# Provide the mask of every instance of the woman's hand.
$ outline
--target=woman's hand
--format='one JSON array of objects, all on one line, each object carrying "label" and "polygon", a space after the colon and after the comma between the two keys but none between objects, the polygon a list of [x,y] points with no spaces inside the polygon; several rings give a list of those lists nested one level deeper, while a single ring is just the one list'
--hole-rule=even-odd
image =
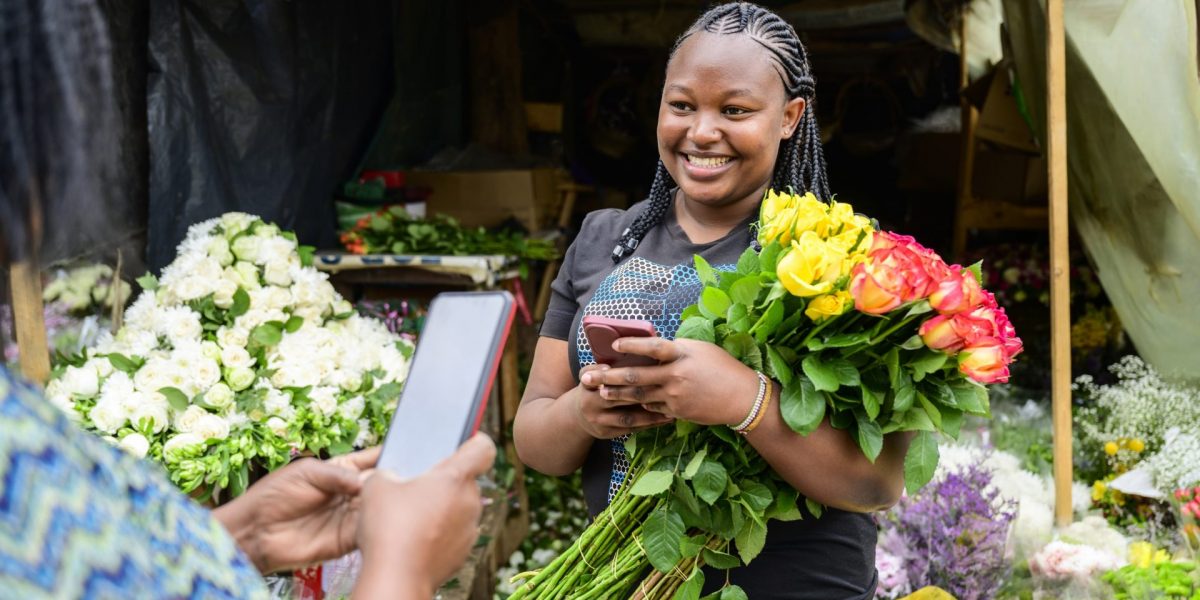
[{"label": "woman's hand", "polygon": [[431,598],[436,588],[462,566],[478,538],[478,527],[482,506],[476,478],[491,470],[496,454],[495,444],[485,434],[476,434],[453,455],[417,478],[404,481],[390,473],[378,471],[363,486],[360,523],[357,529],[357,541],[364,557],[364,567],[354,591],[355,598]]},{"label": "woman's hand", "polygon": [[603,373],[611,369],[606,365],[588,365],[581,370],[581,380],[575,402],[575,416],[580,427],[591,436],[598,439],[612,439],[638,430],[666,424],[674,419],[670,416],[649,411],[636,401],[605,397],[603,393],[605,388],[598,383],[592,383],[588,373]]},{"label": "woman's hand", "polygon": [[581,374],[582,385],[600,386],[599,396],[613,406],[639,405],[653,413],[706,425],[735,425],[743,421],[752,409],[759,387],[759,380],[754,371],[714,344],[686,339],[671,341],[660,338],[642,338],[630,337],[614,341],[614,351],[647,356],[661,361],[659,366],[618,368]]},{"label": "woman's hand", "polygon": [[296,461],[268,475],[249,488],[245,494],[214,511],[214,515],[229,530],[245,553],[263,574],[298,568],[341,556],[354,549],[358,517],[357,497],[362,486],[361,475],[376,464],[380,451],[378,447],[324,461],[308,458]]}]

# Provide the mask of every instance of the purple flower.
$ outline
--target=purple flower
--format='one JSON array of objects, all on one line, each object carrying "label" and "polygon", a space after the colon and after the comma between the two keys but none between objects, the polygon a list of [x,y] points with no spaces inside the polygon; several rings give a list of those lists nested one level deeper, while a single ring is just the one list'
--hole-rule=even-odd
[{"label": "purple flower", "polygon": [[961,600],[980,600],[992,598],[1008,574],[1010,563],[1006,557],[1008,535],[1016,508],[1015,504],[998,497],[998,491],[991,486],[992,473],[979,465],[972,463],[929,485],[916,496],[906,499],[889,513],[890,526],[895,530],[885,532],[880,543],[887,553],[905,561],[908,581],[915,589],[929,584],[939,586]]}]

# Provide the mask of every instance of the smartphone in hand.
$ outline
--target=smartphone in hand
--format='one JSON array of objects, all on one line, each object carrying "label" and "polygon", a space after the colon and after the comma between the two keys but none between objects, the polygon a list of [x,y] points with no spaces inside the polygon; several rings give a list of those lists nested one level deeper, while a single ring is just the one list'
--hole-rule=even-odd
[{"label": "smartphone in hand", "polygon": [[593,355],[597,363],[617,367],[652,366],[660,363],[655,359],[640,355],[617,352],[612,349],[613,342],[622,337],[655,337],[657,334],[652,323],[642,320],[617,319],[594,316],[585,316],[582,321],[584,333],[587,338]]}]

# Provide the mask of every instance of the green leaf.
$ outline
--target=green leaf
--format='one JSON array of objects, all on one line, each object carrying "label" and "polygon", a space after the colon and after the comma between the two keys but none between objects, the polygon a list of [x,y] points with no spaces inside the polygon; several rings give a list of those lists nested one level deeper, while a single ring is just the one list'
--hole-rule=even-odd
[{"label": "green leaf", "polygon": [[911,442],[905,458],[904,467],[905,486],[909,496],[913,495],[933,478],[939,458],[939,452],[937,442],[933,434],[929,432],[922,431],[915,436]]},{"label": "green leaf", "polygon": [[817,390],[809,379],[803,376],[797,376],[790,385],[785,386],[780,399],[780,408],[782,417],[791,429],[802,435],[807,435],[811,433],[818,427],[825,415],[826,407],[826,397],[824,393]]},{"label": "green leaf", "polygon": [[942,425],[941,420],[941,414],[937,407],[922,393],[918,391],[917,394],[917,399],[936,428],[940,429]]},{"label": "green leaf", "polygon": [[735,303],[753,307],[757,301],[758,296],[762,288],[762,285],[757,274],[739,278],[732,286],[730,292],[730,297]]},{"label": "green leaf", "polygon": [[759,267],[761,272],[776,273],[778,259],[784,248],[778,242],[772,242],[764,246],[759,256]]},{"label": "green leaf", "polygon": [[899,389],[903,384],[907,377],[900,369],[899,362],[899,349],[894,347],[889,352],[884,355],[884,362],[887,368],[892,389]]},{"label": "green leaf", "polygon": [[867,458],[874,464],[882,449],[883,441],[883,434],[880,425],[857,411],[854,412],[857,420],[857,425],[855,435],[856,440]]},{"label": "green leaf", "polygon": [[705,459],[692,478],[692,484],[698,497],[707,504],[711,505],[720,498],[725,489],[728,478],[726,470],[722,464],[713,460]]},{"label": "green leaf", "polygon": [[698,556],[705,545],[707,538],[703,535],[699,534],[684,538],[681,542],[681,553],[683,558],[690,558]]},{"label": "green leaf", "polygon": [[903,414],[899,424],[895,429],[889,428],[884,429],[886,434],[894,430],[911,431],[927,431],[932,432],[938,430],[923,407],[918,408],[914,407]]},{"label": "green leaf", "polygon": [[696,316],[684,320],[677,332],[676,337],[681,338],[715,343],[715,335],[713,323],[708,319],[702,316]]},{"label": "green leaf", "polygon": [[[785,287],[779,281],[772,281],[768,293],[763,302],[764,304],[768,304],[777,300],[781,300],[789,295]],[[766,278],[773,277],[772,275],[763,274],[762,277]]]},{"label": "green leaf", "polygon": [[723,341],[722,346],[728,353],[738,359],[738,360],[756,370],[763,370],[761,352],[754,340],[748,333],[735,333],[730,335]]},{"label": "green leaf", "polygon": [[944,407],[940,409],[942,421],[942,431],[952,438],[957,440],[961,430],[961,425],[963,416],[963,412],[957,409]]},{"label": "green leaf", "polygon": [[922,300],[913,304],[907,313],[906,313],[904,318],[915,316],[927,313],[933,310],[931,304],[926,300]]},{"label": "green leaf", "polygon": [[622,444],[628,456],[632,458],[636,456],[638,444],[637,442],[638,436],[636,435],[629,435]]},{"label": "green leaf", "polygon": [[755,252],[753,248],[747,248],[739,258],[737,265],[737,272],[744,275],[757,275],[759,272],[760,262],[758,253]]},{"label": "green leaf", "polygon": [[645,523],[643,530],[643,547],[650,563],[659,571],[665,573],[669,572],[682,559],[681,543],[685,533],[685,527],[681,517],[661,507],[650,514]]},{"label": "green leaf", "polygon": [[146,272],[143,276],[139,277],[135,280],[142,289],[148,291],[154,291],[159,287],[159,283],[156,277],[151,272]]},{"label": "green leaf", "polygon": [[675,422],[676,437],[685,437],[689,435],[700,428],[700,425],[693,422],[681,419],[677,419]]},{"label": "green leaf", "polygon": [[968,380],[963,380],[951,384],[950,388],[955,398],[955,403],[957,407],[968,413],[982,416],[990,417],[990,410],[987,389],[981,385]]},{"label": "green leaf", "polygon": [[113,368],[124,372],[132,376],[139,368],[140,364],[120,353],[110,353],[106,355]]},{"label": "green leaf", "polygon": [[696,303],[685,308],[681,313],[680,320],[682,322],[692,318],[702,316],[698,305]]},{"label": "green leaf", "polygon": [[692,479],[697,473],[707,454],[707,448],[701,447],[695,454],[684,469],[683,475],[683,479],[688,480]]},{"label": "green leaf", "polygon": [[672,473],[667,471],[649,471],[641,475],[630,489],[630,493],[635,496],[655,496],[667,491],[671,484],[673,479]]},{"label": "green leaf", "polygon": [[229,310],[229,317],[236,318],[246,313],[250,306],[250,298],[248,293],[243,289],[239,287],[233,295],[233,303]]},{"label": "green leaf", "polygon": [[969,266],[966,270],[970,271],[975,277],[977,282],[982,286],[984,282],[982,270],[982,260],[981,260]]},{"label": "green leaf", "polygon": [[780,300],[774,300],[768,306],[751,331],[760,343],[767,341],[768,338],[778,330],[783,320],[784,310],[783,302]]},{"label": "green leaf", "polygon": [[749,600],[746,594],[738,585],[729,585],[704,597],[703,600]]},{"label": "green leaf", "polygon": [[773,519],[783,521],[790,521],[801,520],[803,516],[797,505],[798,493],[788,485],[786,488],[778,491],[775,497],[772,505],[765,515],[768,519]]},{"label": "green leaf", "polygon": [[297,246],[297,252],[300,258],[302,266],[309,267],[313,265],[316,248],[312,246],[304,245]]},{"label": "green leaf", "polygon": [[908,363],[913,372],[913,379],[919,382],[927,375],[938,371],[946,364],[948,356],[942,352],[934,351],[928,351],[921,353]]},{"label": "green leaf", "polygon": [[767,371],[768,375],[782,383],[785,387],[790,384],[793,378],[793,374],[791,369],[782,355],[774,346],[767,346]]},{"label": "green leaf", "polygon": [[734,303],[729,308],[726,315],[726,319],[733,331],[744,333],[749,332],[753,323],[749,315],[749,310],[745,304]]},{"label": "green leaf", "polygon": [[757,512],[761,512],[767,509],[772,503],[773,499],[771,490],[766,486],[760,483],[752,481],[744,481],[741,487],[741,492],[739,497],[748,504],[750,508]]},{"label": "green leaf", "polygon": [[864,332],[857,333],[845,333],[832,336],[822,342],[824,347],[841,348],[856,346],[865,343],[870,339],[870,335]]},{"label": "green leaf", "polygon": [[[717,276],[715,271],[709,263],[704,258],[699,255],[694,255],[694,262],[698,277],[701,283],[706,286],[713,286],[717,285]],[[725,311],[719,311],[723,313]]]},{"label": "green leaf", "polygon": [[170,406],[175,410],[181,412],[185,411],[189,404],[189,400],[186,394],[177,388],[173,387],[163,387],[156,391],[164,396]]},{"label": "green leaf", "polygon": [[259,345],[265,347],[275,346],[281,341],[283,328],[284,324],[278,321],[268,321],[259,325],[252,330],[250,334],[249,339]]},{"label": "green leaf", "polygon": [[696,568],[690,576],[676,591],[671,600],[699,600],[703,588],[705,576],[702,570]]},{"label": "green leaf", "polygon": [[835,358],[826,364],[835,374],[840,385],[852,387],[859,386],[861,382],[859,371],[856,367],[847,360],[843,358]]},{"label": "green leaf", "polygon": [[823,505],[807,497],[805,499],[805,505],[808,510],[814,517],[819,519],[822,515],[824,509]]},{"label": "green leaf", "polygon": [[911,351],[914,350],[918,350],[925,347],[923,339],[918,335],[914,335],[899,346],[903,349]]},{"label": "green leaf", "polygon": [[707,566],[720,570],[726,570],[740,567],[742,564],[737,558],[727,553],[705,547],[701,552],[701,556]]},{"label": "green leaf", "polygon": [[897,413],[902,413],[911,409],[916,399],[916,393],[915,388],[910,384],[906,383],[895,389],[895,398],[893,404],[893,411]]},{"label": "green leaf", "polygon": [[685,522],[689,527],[700,526],[707,526],[707,512],[703,510],[690,485],[680,477],[672,487],[672,495],[675,501],[671,504],[675,511],[680,513]]},{"label": "green leaf", "polygon": [[747,520],[744,525],[735,538],[738,554],[744,563],[749,564],[762,550],[765,544],[766,536],[766,526],[759,522],[754,520]]},{"label": "green leaf", "polygon": [[718,288],[712,287],[705,287],[701,294],[700,309],[703,314],[711,319],[722,318],[725,316],[732,302],[727,294]]},{"label": "green leaf", "polygon": [[879,396],[871,389],[865,385],[860,386],[861,392],[861,402],[869,419],[873,420],[878,417],[881,407]]},{"label": "green leaf", "polygon": [[303,326],[304,320],[301,316],[291,316],[284,325],[284,330],[289,333],[294,333],[300,329]]},{"label": "green leaf", "polygon": [[821,361],[819,355],[811,354],[804,358],[801,365],[805,375],[810,379],[816,390],[823,391],[837,391],[840,385],[838,375],[828,364]]}]

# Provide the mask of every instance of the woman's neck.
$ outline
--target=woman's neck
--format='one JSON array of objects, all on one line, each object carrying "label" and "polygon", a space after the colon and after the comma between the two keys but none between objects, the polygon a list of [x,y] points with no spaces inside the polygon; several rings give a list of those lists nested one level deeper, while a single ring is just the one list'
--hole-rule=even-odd
[{"label": "woman's neck", "polygon": [[757,214],[761,202],[769,182],[753,193],[735,202],[714,206],[690,200],[682,190],[678,191],[674,208],[677,221],[692,242],[699,244],[709,243],[721,239],[751,216]]}]

